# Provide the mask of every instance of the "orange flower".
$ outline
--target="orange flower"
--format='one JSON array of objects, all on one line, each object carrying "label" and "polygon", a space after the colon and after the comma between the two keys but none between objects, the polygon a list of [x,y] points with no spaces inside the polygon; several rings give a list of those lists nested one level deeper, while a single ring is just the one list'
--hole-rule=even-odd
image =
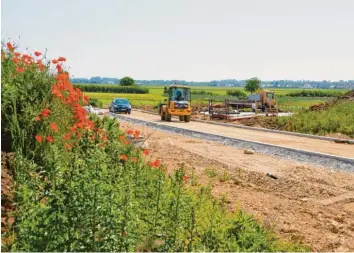
[{"label": "orange flower", "polygon": [[42,142],[42,136],[38,135],[36,135],[35,138],[37,142]]},{"label": "orange flower", "polygon": [[188,176],[186,175],[185,174],[182,178],[182,179],[185,183],[188,179]]},{"label": "orange flower", "polygon": [[9,41],[7,44],[7,48],[11,51],[13,52],[15,48],[13,46]]},{"label": "orange flower", "polygon": [[72,148],[72,146],[70,144],[66,143],[64,145],[66,149],[71,150]]},{"label": "orange flower", "polygon": [[20,73],[24,73],[25,70],[23,70],[25,69],[21,67],[17,67],[16,70],[16,72]]},{"label": "orange flower", "polygon": [[56,123],[52,122],[51,121],[50,126],[51,130],[54,132],[58,132],[58,127]]},{"label": "orange flower", "polygon": [[53,143],[54,139],[52,136],[48,136],[47,135],[46,140],[51,143],[52,141]]},{"label": "orange flower", "polygon": [[36,57],[37,55],[37,57],[41,55],[42,53],[35,51],[34,53]]},{"label": "orange flower", "polygon": [[156,161],[152,162],[150,162],[150,166],[152,167],[156,167],[156,168],[160,166],[161,163],[160,160],[156,159]]},{"label": "orange flower", "polygon": [[131,143],[128,141],[123,142],[126,144],[124,145],[129,145]]},{"label": "orange flower", "polygon": [[131,160],[133,163],[137,162],[137,158],[136,157],[132,157]]},{"label": "orange flower", "polygon": [[67,58],[62,57],[59,57],[58,60],[59,61],[64,61],[65,63],[66,59]]},{"label": "orange flower", "polygon": [[127,134],[132,134],[133,132],[133,130],[129,129],[127,130]]},{"label": "orange flower", "polygon": [[128,157],[126,155],[122,154],[121,156],[120,154],[120,159],[124,161],[127,161],[128,159]]},{"label": "orange flower", "polygon": [[19,57],[21,54],[18,52],[14,52],[14,56]]},{"label": "orange flower", "polygon": [[149,150],[145,149],[143,152],[145,156],[146,154],[146,156],[150,154]]},{"label": "orange flower", "polygon": [[124,137],[123,135],[119,137],[120,141],[124,141],[125,139],[125,135]]},{"label": "orange flower", "polygon": [[52,62],[53,64],[57,64],[58,62],[58,60],[53,59]]},{"label": "orange flower", "polygon": [[38,116],[35,118],[36,121],[40,121],[41,120],[40,116]]},{"label": "orange flower", "polygon": [[13,58],[10,60],[16,64],[20,63],[19,62],[19,59],[17,58]]},{"label": "orange flower", "polygon": [[43,117],[48,117],[51,112],[48,108],[47,108],[43,110],[41,114]]},{"label": "orange flower", "polygon": [[71,133],[66,133],[63,138],[66,140],[70,140],[71,137]]}]

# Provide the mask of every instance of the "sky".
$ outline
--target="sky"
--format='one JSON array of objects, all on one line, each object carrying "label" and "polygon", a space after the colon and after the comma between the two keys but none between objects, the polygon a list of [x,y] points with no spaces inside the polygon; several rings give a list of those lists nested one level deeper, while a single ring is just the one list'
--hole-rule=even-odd
[{"label": "sky", "polygon": [[265,80],[354,80],[354,0],[118,0],[1,0],[1,38],[6,41],[10,39],[20,45],[22,49],[46,51],[49,58],[63,56],[68,59],[66,65],[73,77],[90,77],[94,76],[117,77],[130,76],[137,80],[175,79],[191,81],[205,81],[225,79],[244,79],[255,77]]}]

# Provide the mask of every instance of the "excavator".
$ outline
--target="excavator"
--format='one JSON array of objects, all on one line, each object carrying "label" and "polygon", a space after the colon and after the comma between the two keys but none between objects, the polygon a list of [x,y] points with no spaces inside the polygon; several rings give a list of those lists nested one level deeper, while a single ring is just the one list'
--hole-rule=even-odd
[{"label": "excavator", "polygon": [[159,105],[159,115],[161,116],[161,120],[166,121],[171,121],[172,116],[178,116],[180,121],[189,122],[191,117],[192,112],[191,107],[191,95],[190,88],[186,86],[182,86],[180,85],[174,84],[165,89],[165,93],[169,96],[164,101],[164,102]]}]

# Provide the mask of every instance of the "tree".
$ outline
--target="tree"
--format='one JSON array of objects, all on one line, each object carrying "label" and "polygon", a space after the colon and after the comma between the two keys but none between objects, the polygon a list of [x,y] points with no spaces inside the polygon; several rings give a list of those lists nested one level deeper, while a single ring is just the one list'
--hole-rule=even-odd
[{"label": "tree", "polygon": [[120,81],[120,85],[123,86],[134,86],[135,84],[135,80],[130,77],[126,76],[127,77],[123,77]]},{"label": "tree", "polygon": [[256,90],[260,88],[260,86],[261,80],[256,77],[255,77],[253,78],[252,78],[246,81],[246,84],[244,88],[245,90],[252,93],[256,91]]}]

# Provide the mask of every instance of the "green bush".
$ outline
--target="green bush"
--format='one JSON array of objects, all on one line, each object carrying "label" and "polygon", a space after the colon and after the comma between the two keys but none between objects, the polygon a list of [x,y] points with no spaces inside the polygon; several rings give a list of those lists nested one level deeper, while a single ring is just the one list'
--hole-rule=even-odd
[{"label": "green bush", "polygon": [[128,86],[110,85],[90,84],[75,84],[74,86],[80,89],[81,91],[86,92],[92,92],[113,93],[118,93],[137,94],[148,94],[150,89],[137,86]]},{"label": "green bush", "polygon": [[208,91],[204,90],[192,90],[191,93],[193,95],[202,95],[213,96],[217,96],[218,94]]},{"label": "green bush", "polygon": [[228,96],[232,96],[236,97],[241,100],[246,99],[248,98],[247,94],[245,92],[238,90],[228,90],[227,93]]},{"label": "green bush", "polygon": [[296,97],[336,97],[340,96],[344,94],[344,92],[327,90],[304,90],[300,91],[297,91],[288,93],[287,96]]},{"label": "green bush", "polygon": [[94,98],[89,98],[89,105],[94,106],[92,107],[97,107],[101,108],[103,107],[103,103],[99,100]]}]

